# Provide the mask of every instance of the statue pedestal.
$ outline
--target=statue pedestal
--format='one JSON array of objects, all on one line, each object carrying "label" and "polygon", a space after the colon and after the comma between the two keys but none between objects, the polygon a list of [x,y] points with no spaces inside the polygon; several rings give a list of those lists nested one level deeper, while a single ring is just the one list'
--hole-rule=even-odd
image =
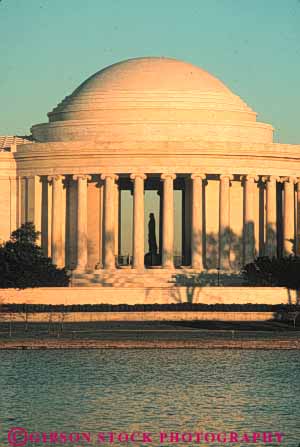
[{"label": "statue pedestal", "polygon": [[154,266],[160,266],[161,264],[161,260],[159,255],[154,253],[147,253],[145,256],[145,266],[149,267]]}]

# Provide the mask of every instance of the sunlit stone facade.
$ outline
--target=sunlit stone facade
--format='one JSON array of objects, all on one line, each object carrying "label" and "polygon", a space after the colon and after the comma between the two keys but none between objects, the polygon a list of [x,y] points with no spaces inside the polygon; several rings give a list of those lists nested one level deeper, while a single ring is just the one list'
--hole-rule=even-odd
[{"label": "sunlit stone facade", "polygon": [[[256,113],[214,76],[190,64],[171,59],[150,57],[127,60],[101,70],[81,85],[48,114],[49,122],[32,126],[32,141],[14,140],[9,142],[10,151],[0,151],[0,239],[6,240],[13,229],[27,221],[33,222],[41,233],[40,242],[44,251],[59,266],[64,266],[73,271],[73,284],[94,285],[167,284],[178,272],[212,274],[217,271],[229,278],[228,283],[238,281],[239,268],[259,255],[277,256],[300,251],[300,145],[273,144],[273,127],[256,121]],[[149,216],[152,212],[156,234],[149,235]],[[2,139],[2,147],[8,140]]]}]

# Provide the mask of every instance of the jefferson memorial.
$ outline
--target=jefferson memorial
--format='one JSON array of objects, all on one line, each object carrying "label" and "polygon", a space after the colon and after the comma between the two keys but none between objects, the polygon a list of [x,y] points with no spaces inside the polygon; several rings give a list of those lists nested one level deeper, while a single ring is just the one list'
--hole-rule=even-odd
[{"label": "jefferson memorial", "polygon": [[257,121],[257,113],[217,78],[202,69],[185,62],[161,57],[146,57],[122,61],[99,71],[86,80],[71,94],[63,99],[48,115],[48,122],[32,125],[30,137],[0,137],[0,241],[8,240],[11,232],[25,222],[33,222],[40,233],[40,243],[45,254],[52,257],[53,263],[72,271],[72,285],[121,286],[156,284],[168,284],[174,275],[203,273],[203,279],[217,273],[228,278],[228,285],[240,280],[239,273],[242,266],[260,255],[277,256],[300,253],[300,145],[277,144],[273,142],[273,126]]}]

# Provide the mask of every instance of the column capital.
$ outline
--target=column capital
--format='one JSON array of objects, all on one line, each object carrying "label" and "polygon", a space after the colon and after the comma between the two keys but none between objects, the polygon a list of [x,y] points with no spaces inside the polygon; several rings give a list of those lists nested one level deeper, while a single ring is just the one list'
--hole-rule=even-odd
[{"label": "column capital", "polygon": [[176,178],[176,174],[168,173],[165,173],[161,174],[161,180],[164,180],[162,181],[169,179],[174,180]]},{"label": "column capital", "polygon": [[135,180],[137,178],[142,178],[140,179],[144,180],[148,177],[145,174],[141,173],[132,173],[131,175],[130,173],[130,178],[131,180]]},{"label": "column capital", "polygon": [[[297,188],[297,192],[300,192],[300,178],[297,178],[295,183],[296,183]],[[299,226],[300,224],[300,218],[299,220]]]},{"label": "column capital", "polygon": [[55,175],[51,175],[47,176],[48,183],[49,182],[56,182],[65,180],[65,176],[64,175],[56,174]]},{"label": "column capital", "polygon": [[101,174],[100,178],[102,179],[100,180],[105,180],[107,178],[112,178],[114,181],[119,179],[119,176],[117,174],[111,173],[104,173],[102,174]]},{"label": "column capital", "polygon": [[87,180],[87,181],[91,180],[92,176],[87,174],[74,174],[73,176],[73,180],[75,180],[75,181],[80,179]]},{"label": "column capital", "polygon": [[219,180],[229,179],[227,180],[232,181],[234,178],[235,177],[231,174],[220,174],[219,178],[221,179]]},{"label": "column capital", "polygon": [[202,179],[200,180],[204,180],[206,179],[206,175],[203,173],[194,173],[192,174],[191,175],[191,179],[194,180],[198,178]]},{"label": "column capital", "polygon": [[246,180],[244,181],[251,182],[257,182],[259,180],[259,176],[254,174],[244,174],[246,175],[241,175],[240,178],[241,181]]},{"label": "column capital", "polygon": [[296,176],[288,176],[284,177],[281,177],[280,181],[283,183],[286,182],[294,184],[296,184],[298,179],[297,178]]},{"label": "column capital", "polygon": [[261,178],[263,182],[280,182],[280,177],[278,176],[270,175],[266,175]]}]

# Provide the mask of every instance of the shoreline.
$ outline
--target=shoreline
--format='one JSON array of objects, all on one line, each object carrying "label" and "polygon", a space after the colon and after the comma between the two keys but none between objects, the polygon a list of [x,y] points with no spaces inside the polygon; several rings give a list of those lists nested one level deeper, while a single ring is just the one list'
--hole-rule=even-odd
[{"label": "shoreline", "polygon": [[72,349],[233,349],[256,350],[300,350],[300,340],[295,339],[275,340],[217,340],[132,340],[81,340],[59,339],[55,340],[51,339],[46,339],[42,340],[0,340],[0,350],[19,350]]}]

